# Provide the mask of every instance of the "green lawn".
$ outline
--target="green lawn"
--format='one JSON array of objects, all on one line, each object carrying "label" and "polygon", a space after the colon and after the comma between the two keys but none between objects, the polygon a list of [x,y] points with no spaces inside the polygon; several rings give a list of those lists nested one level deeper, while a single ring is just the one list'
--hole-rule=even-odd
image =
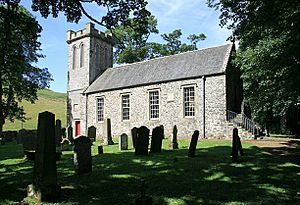
[{"label": "green lawn", "polygon": [[28,118],[27,122],[22,123],[21,121],[17,120],[14,122],[7,121],[4,125],[4,130],[19,130],[23,128],[28,129],[36,129],[37,123],[38,113],[45,111],[49,111],[55,114],[56,115],[56,119],[58,119],[62,120],[62,126],[66,126],[66,100],[67,98],[65,93],[59,93],[48,89],[38,90],[38,99],[33,105],[29,102],[25,101],[19,104],[23,106],[26,113],[26,118]]},{"label": "green lawn", "polygon": [[[187,158],[188,140],[179,140],[180,150],[168,150],[169,139],[165,139],[163,152],[159,154],[151,154],[147,156],[134,156],[134,150],[118,151],[118,145],[104,146],[105,155],[97,156],[97,141],[92,148],[93,158],[93,173],[79,176],[75,174],[73,163],[73,151],[64,151],[62,160],[57,163],[58,169],[58,180],[62,188],[61,204],[87,204],[118,205],[133,204],[133,200],[139,196],[140,179],[145,179],[148,185],[147,193],[154,198],[154,204],[167,205],[222,204],[230,205],[247,204],[296,204],[294,197],[299,189],[299,164],[294,164],[278,156],[273,156],[249,142],[243,142],[246,156],[242,157],[240,163],[231,163],[230,152],[231,141],[199,140],[196,158]],[[33,167],[33,163],[23,159],[21,145],[11,144],[0,146],[0,204],[11,204],[22,200],[26,195],[26,186],[31,183]]]}]

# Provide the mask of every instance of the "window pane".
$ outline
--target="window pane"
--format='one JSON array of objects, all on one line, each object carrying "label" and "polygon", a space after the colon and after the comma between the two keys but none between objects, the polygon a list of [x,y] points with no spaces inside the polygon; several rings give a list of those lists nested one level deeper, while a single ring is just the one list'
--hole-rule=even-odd
[{"label": "window pane", "polygon": [[104,98],[97,98],[97,121],[100,122],[104,121]]},{"label": "window pane", "polygon": [[129,120],[130,116],[130,106],[129,95],[122,95],[122,119],[125,120]]},{"label": "window pane", "polygon": [[159,92],[157,91],[152,91],[150,92],[149,93],[149,99],[150,115],[150,119],[155,119],[159,118]]},{"label": "window pane", "polygon": [[195,103],[194,105],[195,97],[195,88],[193,87],[185,87],[184,90],[184,116],[195,116]]}]

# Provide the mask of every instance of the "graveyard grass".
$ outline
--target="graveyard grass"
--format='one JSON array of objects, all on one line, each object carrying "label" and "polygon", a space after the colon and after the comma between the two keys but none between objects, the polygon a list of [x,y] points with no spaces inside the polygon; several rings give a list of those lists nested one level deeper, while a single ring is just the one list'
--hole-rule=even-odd
[{"label": "graveyard grass", "polygon": [[[139,196],[140,180],[145,179],[148,186],[146,193],[154,198],[154,204],[167,205],[219,204],[235,205],[248,204],[296,204],[295,194],[299,191],[299,165],[281,157],[273,156],[264,150],[257,147],[250,142],[242,142],[246,154],[239,163],[232,163],[230,155],[231,149],[231,141],[199,140],[195,158],[187,158],[189,140],[179,140],[179,150],[168,150],[170,140],[166,138],[163,142],[163,152],[146,156],[135,156],[131,144],[128,151],[118,151],[118,144],[108,146],[104,146],[104,155],[97,156],[97,142],[92,146],[93,162],[93,173],[79,176],[75,174],[73,163],[73,151],[63,151],[62,160],[57,162],[58,174],[58,181],[62,188],[61,200],[58,204],[72,205],[77,204],[90,204],[113,205],[133,204],[134,199]],[[0,147],[0,204],[11,204],[22,201],[26,194],[26,187],[32,181],[33,162],[24,160],[21,146],[13,143],[8,143]],[[31,204],[35,204],[31,198],[24,199]]]}]

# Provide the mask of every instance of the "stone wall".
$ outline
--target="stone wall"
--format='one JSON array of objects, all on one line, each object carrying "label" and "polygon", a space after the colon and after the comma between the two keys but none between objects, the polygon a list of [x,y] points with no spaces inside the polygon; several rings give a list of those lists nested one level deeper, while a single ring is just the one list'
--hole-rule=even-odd
[{"label": "stone wall", "polygon": [[[88,126],[95,126],[97,129],[97,136],[103,136],[104,122],[96,122],[96,101],[97,97],[104,97],[104,118],[110,118],[112,126],[112,135],[121,135],[122,132],[130,135],[130,129],[144,125],[151,129],[160,125],[164,125],[166,136],[171,136],[172,132],[173,126],[177,124],[178,132],[178,138],[189,138],[196,129],[200,131],[200,137],[203,133],[203,78],[196,78],[198,79],[185,80],[137,87],[128,89],[123,89],[99,93],[88,95],[88,111],[87,109],[88,117],[87,122]],[[210,77],[206,78],[205,84],[206,112],[206,136],[224,135],[224,124],[226,120],[226,100],[225,75]],[[195,86],[195,117],[184,117],[183,108],[183,88],[186,86]],[[149,91],[158,90],[160,95],[160,118],[155,120],[150,119],[149,114]],[[130,120],[122,121],[121,104],[122,94],[130,94]]]}]

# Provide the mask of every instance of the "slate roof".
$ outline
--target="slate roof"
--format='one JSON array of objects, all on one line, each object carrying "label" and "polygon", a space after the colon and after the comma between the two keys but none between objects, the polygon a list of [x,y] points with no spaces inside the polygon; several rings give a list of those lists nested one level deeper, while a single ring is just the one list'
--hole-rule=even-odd
[{"label": "slate roof", "polygon": [[151,84],[187,79],[210,75],[221,74],[225,72],[229,59],[230,54],[233,47],[233,43],[215,47],[192,51],[182,53],[170,56],[162,57],[131,64],[128,64],[114,68],[109,68],[92,83],[84,93],[92,93],[111,90],[134,87]]}]

